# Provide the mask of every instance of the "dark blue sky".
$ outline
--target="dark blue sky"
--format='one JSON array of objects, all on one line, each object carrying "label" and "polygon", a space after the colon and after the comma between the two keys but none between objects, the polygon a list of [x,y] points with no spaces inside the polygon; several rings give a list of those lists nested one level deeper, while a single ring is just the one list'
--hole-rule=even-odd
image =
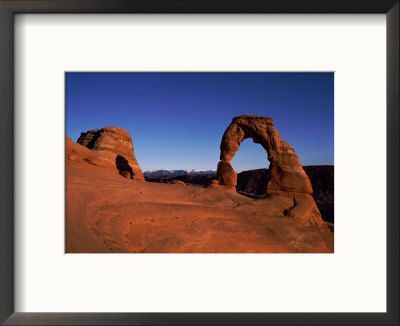
[{"label": "dark blue sky", "polygon": [[[275,122],[275,126],[283,139],[293,146],[303,165],[334,164],[334,73],[66,73],[66,134],[76,141],[81,132],[108,126],[115,126],[125,128],[132,136],[136,157],[143,171],[160,168],[171,169],[216,169],[220,154],[219,147],[222,136],[234,116],[245,114],[261,115],[271,117]],[[268,167],[267,155],[261,146],[247,139],[242,144],[232,161],[233,168],[238,172],[251,169]]]}]

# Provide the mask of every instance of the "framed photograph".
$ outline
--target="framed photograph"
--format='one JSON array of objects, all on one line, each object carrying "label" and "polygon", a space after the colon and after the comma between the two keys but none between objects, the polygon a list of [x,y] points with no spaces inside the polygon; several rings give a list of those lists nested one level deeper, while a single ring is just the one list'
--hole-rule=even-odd
[{"label": "framed photograph", "polygon": [[398,325],[399,112],[399,1],[294,1],[214,2],[93,1],[0,1],[1,145],[1,226],[0,321],[6,325],[57,324],[95,325],[188,324],[223,325],[303,324]]},{"label": "framed photograph", "polygon": [[334,253],[334,169],[333,164],[334,72],[307,73],[217,72],[153,72],[149,73],[121,72],[66,72],[66,253]]}]

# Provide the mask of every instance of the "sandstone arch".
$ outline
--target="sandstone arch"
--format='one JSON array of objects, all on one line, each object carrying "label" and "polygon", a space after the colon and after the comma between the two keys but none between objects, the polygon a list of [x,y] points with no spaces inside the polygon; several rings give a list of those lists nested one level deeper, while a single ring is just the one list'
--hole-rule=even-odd
[{"label": "sandstone arch", "polygon": [[259,144],[266,150],[270,164],[270,174],[267,184],[266,193],[271,196],[283,196],[293,198],[293,205],[284,210],[284,214],[291,217],[305,218],[313,224],[322,224],[323,222],[319,211],[312,197],[312,187],[309,179],[302,167],[297,155],[291,146],[281,139],[279,132],[274,127],[273,119],[267,117],[252,115],[242,115],[234,118],[223,135],[220,147],[221,151],[220,158],[217,169],[217,178],[219,185],[226,187],[228,189],[234,190],[237,183],[237,175],[230,163],[231,160],[239,148],[242,141],[248,138],[252,138],[254,142]]}]

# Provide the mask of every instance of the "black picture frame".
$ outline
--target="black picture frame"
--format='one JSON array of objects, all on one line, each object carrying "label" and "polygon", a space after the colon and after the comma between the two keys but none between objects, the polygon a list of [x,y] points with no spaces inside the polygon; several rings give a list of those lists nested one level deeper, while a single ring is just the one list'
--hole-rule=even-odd
[{"label": "black picture frame", "polygon": [[[10,325],[245,325],[399,325],[399,156],[399,21],[400,7],[399,0],[212,0],[57,0],[0,0],[0,176],[0,322]],[[20,13],[204,13],[385,13],[387,18],[387,313],[381,313],[43,313],[19,313],[14,311],[14,172],[14,125],[13,88],[14,80],[13,41],[14,15]]]}]

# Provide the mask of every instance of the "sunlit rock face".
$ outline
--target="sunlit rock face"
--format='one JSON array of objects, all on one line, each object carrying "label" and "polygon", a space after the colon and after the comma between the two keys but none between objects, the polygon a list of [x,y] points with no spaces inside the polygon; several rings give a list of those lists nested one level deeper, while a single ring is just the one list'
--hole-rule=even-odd
[{"label": "sunlit rock face", "polygon": [[129,177],[128,173],[131,179],[143,181],[145,180],[141,169],[134,154],[134,149],[131,136],[125,129],[116,127],[107,127],[100,129],[96,129],[81,133],[81,135],[77,141],[79,144],[101,155],[102,158],[106,159],[116,166],[122,176]]},{"label": "sunlit rock face", "polygon": [[266,191],[269,196],[279,196],[292,198],[293,205],[284,210],[285,215],[298,218],[303,218],[314,224],[322,224],[323,222],[319,211],[312,197],[312,187],[309,179],[302,167],[297,155],[291,145],[281,139],[279,132],[274,127],[274,123],[272,119],[268,117],[249,115],[243,115],[234,118],[223,135],[220,147],[221,151],[220,158],[217,169],[217,178],[219,185],[231,189],[237,185],[237,175],[230,163],[231,160],[239,148],[242,141],[248,138],[252,138],[254,143],[260,144],[266,151],[270,163]]}]

